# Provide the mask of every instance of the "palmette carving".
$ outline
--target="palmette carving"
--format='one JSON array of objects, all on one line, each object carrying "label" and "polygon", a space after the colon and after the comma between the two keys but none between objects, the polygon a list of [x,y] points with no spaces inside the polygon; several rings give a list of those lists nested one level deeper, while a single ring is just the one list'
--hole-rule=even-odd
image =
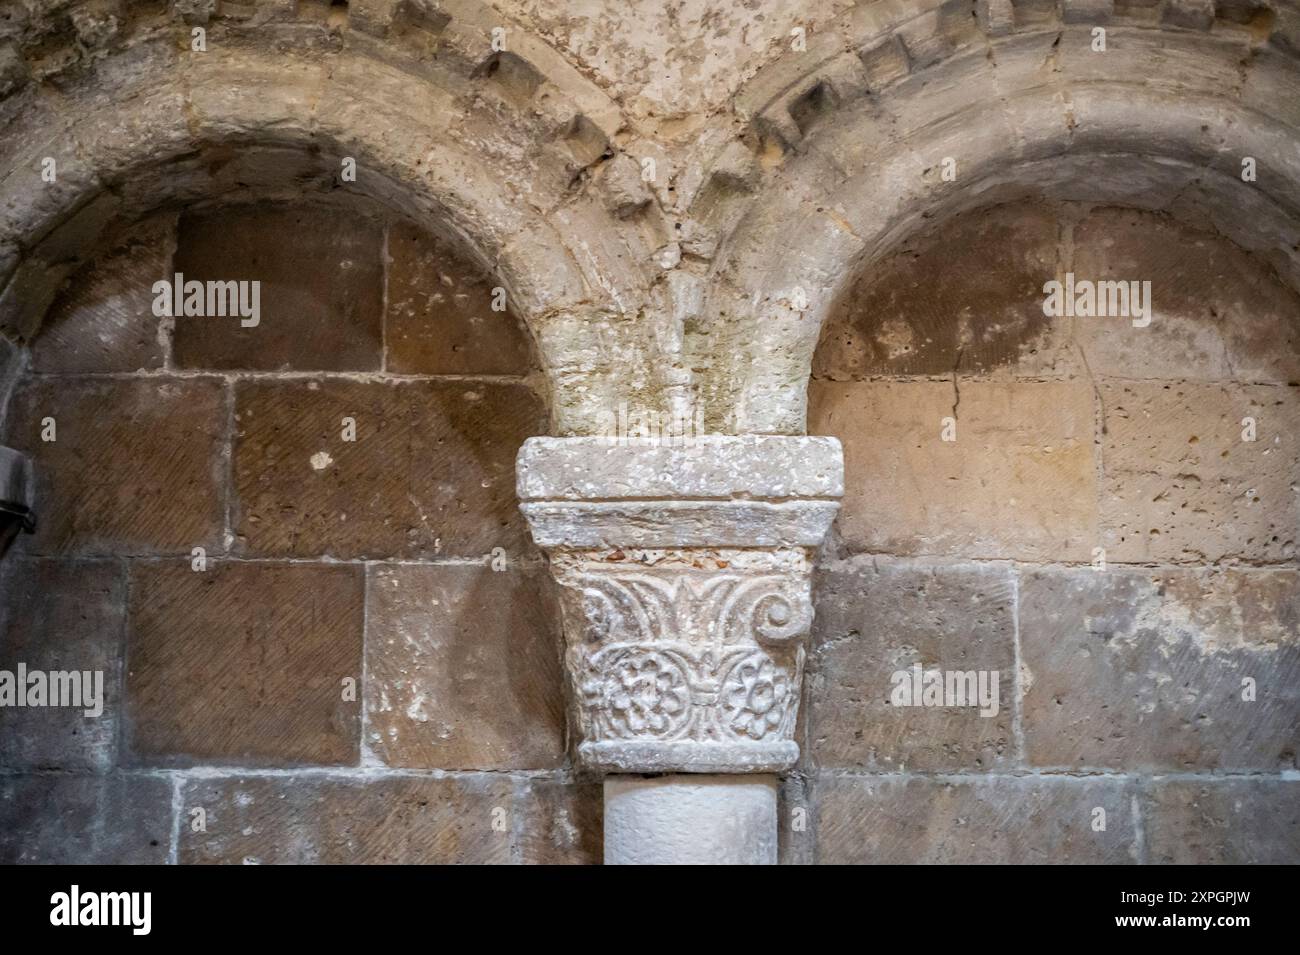
[{"label": "palmette carving", "polygon": [[[806,570],[796,562],[782,574],[752,574],[674,566],[649,568],[613,567],[608,563],[588,561],[586,570],[573,569],[559,578],[562,585],[582,590],[585,625],[603,642],[652,642],[667,639],[680,639],[705,627],[707,635],[718,635],[723,643],[759,642],[776,645],[807,633],[813,613],[807,589]],[[713,563],[731,564],[713,557]]]},{"label": "palmette carving", "polygon": [[756,744],[789,740],[794,727],[804,652],[801,642],[812,621],[807,560],[800,549],[767,552],[729,552],[649,551],[636,553],[555,555],[552,567],[561,586],[565,608],[569,669],[576,686],[581,727],[586,742],[642,741]]}]

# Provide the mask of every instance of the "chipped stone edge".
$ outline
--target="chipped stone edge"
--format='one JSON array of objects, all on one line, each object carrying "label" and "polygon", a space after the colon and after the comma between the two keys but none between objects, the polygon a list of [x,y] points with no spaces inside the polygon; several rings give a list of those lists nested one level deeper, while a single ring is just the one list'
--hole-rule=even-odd
[{"label": "chipped stone edge", "polygon": [[784,546],[818,547],[829,529],[839,506],[835,501],[748,502],[744,501],[558,501],[521,504],[537,545],[544,548],[568,547],[581,549],[702,547],[707,548],[773,548]]},{"label": "chipped stone edge", "polygon": [[609,773],[647,773],[651,772],[743,774],[784,772],[794,766],[799,756],[799,745],[790,739],[780,742],[751,745],[692,741],[673,741],[637,742],[615,741],[585,742],[580,745],[579,752],[584,766],[590,770]]}]

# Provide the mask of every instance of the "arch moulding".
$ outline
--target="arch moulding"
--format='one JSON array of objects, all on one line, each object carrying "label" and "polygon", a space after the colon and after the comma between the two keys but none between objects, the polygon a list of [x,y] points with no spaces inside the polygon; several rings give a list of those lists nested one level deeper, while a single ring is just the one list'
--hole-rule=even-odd
[{"label": "arch moulding", "polygon": [[[1245,249],[1265,254],[1288,282],[1300,283],[1300,153],[1295,146],[1300,125],[1300,11],[1292,4],[1248,6],[1217,20],[1211,5],[1175,0],[1128,15],[1108,3],[1021,4],[1004,2],[869,5],[761,71],[734,100],[739,141],[721,152],[693,208],[695,228],[711,240],[704,329],[686,342],[709,429],[731,433],[804,433],[806,383],[822,324],[846,285],[917,230],[964,211],[1027,197],[1098,202],[1156,211],[1208,223]],[[1095,26],[1106,29],[1106,52],[1092,50]],[[1258,178],[1243,182],[1244,158],[1253,158]]]}]

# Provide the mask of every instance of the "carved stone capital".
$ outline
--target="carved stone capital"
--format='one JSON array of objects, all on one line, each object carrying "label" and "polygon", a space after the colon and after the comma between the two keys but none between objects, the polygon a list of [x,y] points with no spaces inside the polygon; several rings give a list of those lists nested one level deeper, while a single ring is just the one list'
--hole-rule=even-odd
[{"label": "carved stone capital", "polygon": [[775,772],[791,767],[799,751],[792,737],[797,716],[806,638],[813,615],[810,593],[811,556],[829,528],[842,494],[842,451],[834,438],[778,436],[709,436],[676,447],[639,439],[535,438],[526,442],[518,457],[518,493],[536,542],[547,550],[560,593],[566,643],[566,663],[582,738],[578,752],[585,767],[604,772]]}]

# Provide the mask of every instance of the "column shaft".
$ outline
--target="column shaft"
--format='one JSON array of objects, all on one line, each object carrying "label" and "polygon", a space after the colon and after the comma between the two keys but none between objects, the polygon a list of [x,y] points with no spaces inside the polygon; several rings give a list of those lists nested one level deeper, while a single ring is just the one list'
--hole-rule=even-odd
[{"label": "column shaft", "polygon": [[622,775],[607,776],[604,785],[604,864],[718,864],[771,865],[777,862],[777,777],[767,774],[730,775],[678,774],[648,778]]}]

